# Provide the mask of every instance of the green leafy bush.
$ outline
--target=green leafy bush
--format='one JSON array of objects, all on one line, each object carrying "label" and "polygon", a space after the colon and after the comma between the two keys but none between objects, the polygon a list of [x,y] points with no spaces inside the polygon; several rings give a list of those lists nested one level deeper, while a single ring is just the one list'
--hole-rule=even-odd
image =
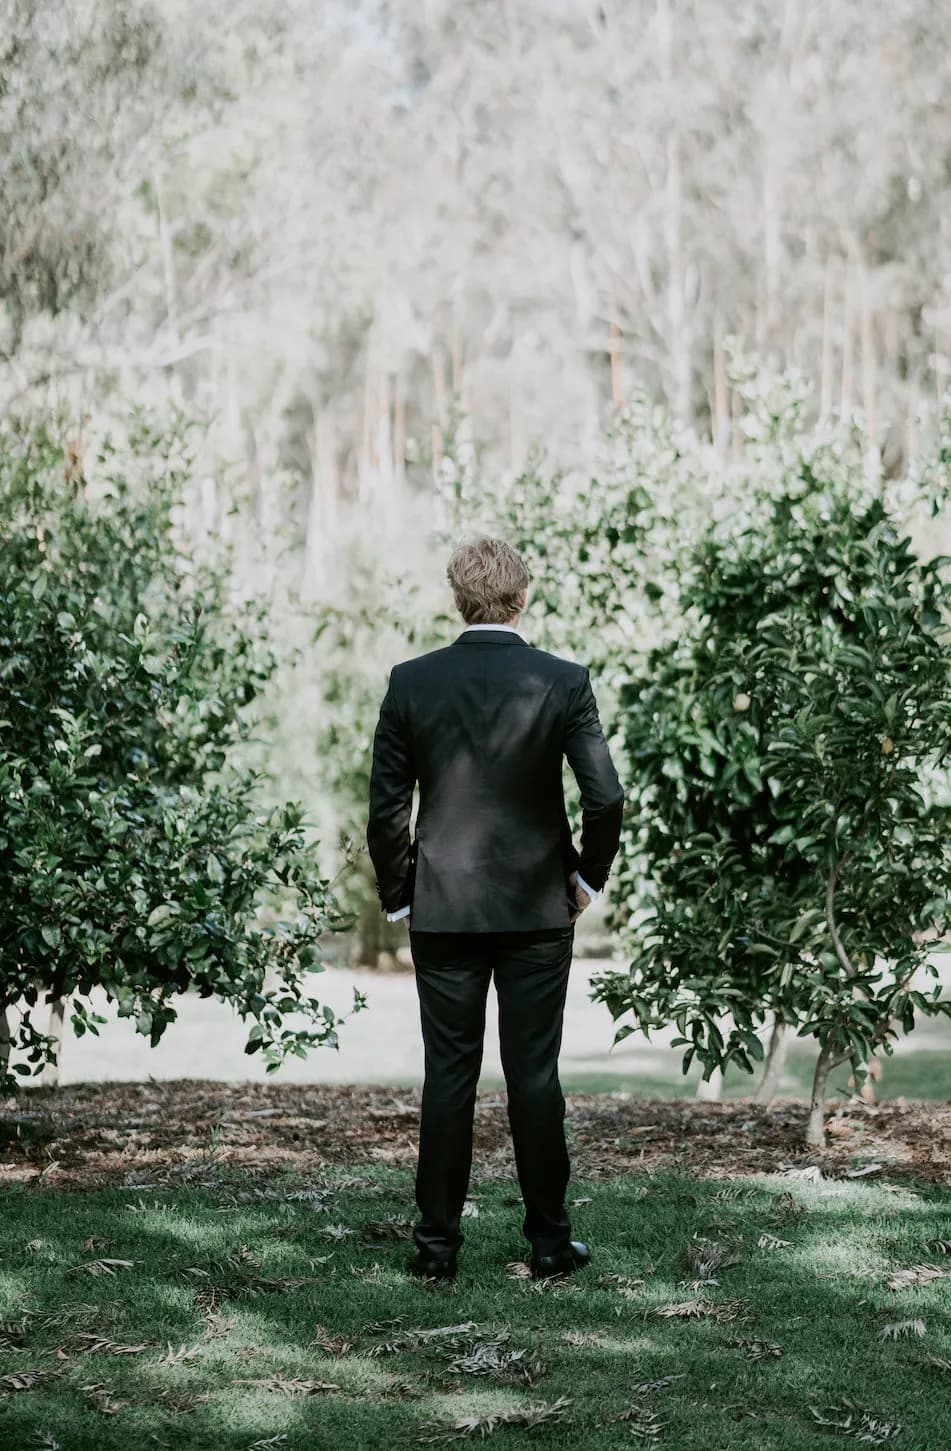
[{"label": "green leafy bush", "polygon": [[319,875],[301,811],[293,804],[262,810],[256,774],[241,758],[251,728],[248,707],[274,669],[262,608],[232,600],[225,561],[210,554],[203,561],[185,547],[180,517],[189,456],[181,430],[166,435],[141,422],[121,451],[105,444],[86,478],[77,450],[65,453],[59,432],[43,426],[4,426],[0,438],[0,891],[0,1002],[20,1074],[37,1072],[55,1049],[36,1021],[40,998],[69,997],[75,1031],[97,1030],[88,995],[101,987],[153,1046],[176,1015],[171,996],[187,988],[228,1001],[250,1025],[247,1052],[262,1051],[270,1068],[315,1043],[335,1043],[339,1018],[309,993],[308,975],[320,970],[316,952],[322,933],[345,925],[328,882]]},{"label": "green leafy bush", "polygon": [[[624,841],[611,881],[612,916],[630,966],[600,975],[594,991],[622,1024],[616,1036],[677,1024],[687,1066],[696,1057],[708,1073],[733,1061],[750,1070],[763,1053],[760,1032],[768,1016],[819,1042],[810,1137],[819,1143],[826,1080],[835,1064],[850,1059],[856,1074],[921,1013],[951,1012],[938,989],[915,986],[951,920],[948,766],[951,756],[951,607],[945,558],[927,558],[930,531],[945,504],[951,451],[943,440],[913,478],[887,481],[870,462],[861,428],[841,422],[821,430],[808,422],[808,390],[793,374],[772,380],[739,363],[733,380],[745,401],[742,457],[733,464],[642,397],[619,418],[605,440],[602,468],[583,484],[546,477],[539,462],[494,500],[498,524],[531,561],[535,606],[552,619],[551,638],[596,665],[602,706],[623,756],[629,798]],[[462,474],[453,503],[479,494]]]},{"label": "green leafy bush", "polygon": [[[942,559],[921,560],[880,485],[868,485],[847,459],[821,453],[804,454],[784,476],[782,490],[764,491],[744,524],[706,524],[681,566],[684,630],[655,648],[620,692],[621,725],[633,775],[629,844],[618,878],[619,903],[637,903],[629,973],[603,975],[596,990],[616,1018],[629,1011],[642,1028],[673,1021],[680,1027],[687,1065],[695,1054],[708,1070],[735,1060],[748,1069],[762,1052],[757,1031],[767,1012],[820,1043],[812,1136],[821,1139],[821,1103],[830,1068],[849,1058],[857,1072],[921,1012],[951,1012],[951,1003],[910,985],[950,923],[951,853],[948,804],[934,797],[951,756],[951,617]],[[649,903],[635,875],[643,870],[650,883]]]}]

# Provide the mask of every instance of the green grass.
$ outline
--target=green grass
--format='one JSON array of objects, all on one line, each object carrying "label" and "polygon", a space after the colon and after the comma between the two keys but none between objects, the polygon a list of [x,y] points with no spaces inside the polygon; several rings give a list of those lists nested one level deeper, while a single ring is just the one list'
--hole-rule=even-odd
[{"label": "green grass", "polygon": [[[644,1177],[571,1187],[576,1232],[591,1241],[597,1262],[562,1288],[538,1288],[503,1271],[524,1252],[511,1183],[476,1183],[477,1218],[469,1218],[459,1281],[453,1290],[422,1287],[404,1276],[405,1244],[366,1238],[365,1223],[412,1213],[410,1175],[382,1168],[359,1171],[363,1179],[309,1200],[288,1197],[300,1183],[230,1178],[212,1162],[191,1189],[133,1188],[72,1195],[40,1188],[6,1191],[0,1207],[0,1377],[36,1370],[56,1372],[47,1382],[0,1397],[0,1444],[8,1451],[37,1446],[73,1451],[166,1447],[236,1451],[256,1444],[335,1451],[388,1451],[456,1418],[571,1397],[566,1417],[533,1430],[504,1424],[490,1439],[498,1447],[608,1450],[641,1444],[628,1423],[608,1421],[634,1404],[664,1423],[659,1444],[687,1451],[820,1448],[860,1442],[814,1422],[810,1409],[842,1408],[843,1399],[902,1428],[895,1444],[906,1451],[935,1451],[948,1443],[950,1372],[928,1362],[928,1354],[951,1361],[951,1278],[893,1292],[885,1282],[890,1271],[926,1262],[951,1262],[933,1242],[951,1238],[951,1195],[932,1186],[893,1192],[874,1182],[805,1183],[777,1177],[728,1183]],[[443,1327],[473,1321],[486,1333],[508,1329],[509,1347],[537,1354],[545,1370],[530,1388],[452,1372],[437,1343],[374,1357],[370,1347],[413,1327]],[[740,1258],[698,1294],[713,1305],[738,1301],[739,1320],[660,1318],[657,1308],[696,1297],[686,1250],[699,1237],[731,1243]],[[274,1379],[330,1382],[340,1389],[294,1396],[254,1383]],[[315,1326],[355,1343],[349,1354],[335,1358],[314,1345]],[[885,1323],[923,1319],[926,1338],[882,1340]],[[83,1335],[144,1349],[128,1354],[89,1350]],[[78,1267],[102,1258],[134,1262],[96,1276]],[[753,1341],[782,1348],[780,1358],[749,1359]],[[645,1393],[635,1387],[670,1375],[671,1384]],[[366,1328],[396,1316],[402,1324],[386,1332]],[[644,1282],[619,1288],[606,1274]],[[760,1247],[763,1234],[787,1242]]]},{"label": "green grass", "polygon": [[[691,1098],[695,1096],[700,1073],[695,1068],[685,1076],[681,1073],[681,1050],[672,1050],[659,1065],[656,1057],[649,1060],[652,1067],[639,1071],[578,1071],[564,1066],[560,1077],[567,1092],[627,1092],[637,1098]],[[883,1078],[876,1086],[876,1100],[882,1102],[903,1098],[945,1103],[951,1100],[951,1052],[945,1047],[920,1048],[883,1059]],[[815,1045],[796,1045],[791,1050],[779,1089],[779,1096],[806,1099],[810,1097],[816,1058]],[[732,1066],[725,1075],[723,1098],[728,1099],[747,1097],[755,1093],[760,1074],[751,1076]],[[851,1095],[848,1066],[831,1075],[830,1098],[847,1100]],[[484,1090],[503,1088],[503,1079],[486,1077],[481,1085]]]}]

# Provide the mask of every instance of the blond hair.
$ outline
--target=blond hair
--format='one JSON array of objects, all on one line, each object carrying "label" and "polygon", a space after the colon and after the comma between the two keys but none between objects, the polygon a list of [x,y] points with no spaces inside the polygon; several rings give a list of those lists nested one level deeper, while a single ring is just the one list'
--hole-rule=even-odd
[{"label": "blond hair", "polygon": [[514,549],[502,539],[483,537],[455,550],[448,563],[447,578],[452,588],[455,603],[466,624],[506,624],[521,612],[530,577],[524,561]]}]

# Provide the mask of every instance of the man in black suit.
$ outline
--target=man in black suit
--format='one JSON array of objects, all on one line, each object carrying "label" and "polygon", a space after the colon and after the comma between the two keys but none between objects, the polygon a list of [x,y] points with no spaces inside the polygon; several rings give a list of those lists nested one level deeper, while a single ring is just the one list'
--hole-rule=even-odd
[{"label": "man in black suit", "polygon": [[[374,738],[367,837],[383,909],[390,920],[408,917],[425,1052],[416,1194],[420,1218],[413,1230],[417,1251],[409,1269],[422,1277],[453,1279],[471,1165],[474,1105],[482,1058],[487,990],[493,975],[499,1003],[500,1045],[517,1170],[525,1208],[523,1230],[531,1245],[531,1273],[540,1278],[564,1275],[590,1259],[587,1247],[572,1239],[564,1197],[570,1173],[558,1063],[575,919],[601,892],[620,841],[623,792],[602,732],[587,669],[529,646],[516,629],[527,600],[528,573],[522,559],[502,540],[484,538],[454,552],[447,575],[466,628],[452,644],[393,668]],[[572,843],[563,794],[563,759],[577,778],[583,810],[580,854]],[[420,795],[415,834],[410,831],[414,786]]]}]

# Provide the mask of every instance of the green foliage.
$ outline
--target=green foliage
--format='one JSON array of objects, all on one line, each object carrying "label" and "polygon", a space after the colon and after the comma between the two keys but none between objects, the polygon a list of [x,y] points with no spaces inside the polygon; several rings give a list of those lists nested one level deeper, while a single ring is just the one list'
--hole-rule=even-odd
[{"label": "green foliage", "polygon": [[323,709],[317,735],[317,774],[323,796],[332,804],[342,862],[350,870],[342,871],[338,891],[342,904],[360,919],[359,952],[363,961],[371,963],[381,950],[392,949],[404,937],[405,927],[388,928],[382,915],[365,842],[372,741],[389,669],[400,660],[446,643],[446,616],[427,612],[419,583],[397,575],[383,574],[362,557],[355,557],[348,566],[349,591],[346,605],[325,603],[318,608],[314,635]]},{"label": "green foliage", "polygon": [[[617,877],[617,906],[634,907],[631,973],[602,977],[597,989],[616,1017],[629,1010],[643,1028],[674,1020],[683,1034],[686,1067],[695,1053],[707,1069],[735,1060],[747,1069],[762,1053],[755,1030],[769,1010],[859,1066],[894,1036],[894,1023],[912,1028],[916,1013],[951,1009],[908,984],[928,958],[928,937],[948,932],[951,877],[947,805],[933,797],[951,755],[949,601],[940,559],[924,563],[913,550],[883,489],[866,486],[849,461],[804,455],[774,491],[764,489],[745,525],[706,523],[680,566],[683,631],[653,649],[620,692],[621,724],[633,777],[627,848]],[[650,881],[649,902],[639,881],[642,871]]]},{"label": "green foliage", "polygon": [[[87,480],[76,452],[64,456],[54,429],[4,426],[0,446],[0,754],[0,969],[6,1015],[17,1014],[13,1044],[27,1053],[17,1072],[38,1071],[52,1047],[34,1021],[40,995],[70,996],[75,1030],[97,1030],[88,995],[100,986],[154,1046],[176,1014],[169,997],[187,987],[229,1001],[250,1025],[247,1052],[262,1051],[270,1067],[314,1043],[335,1043],[338,1018],[308,993],[321,933],[343,924],[328,883],[317,874],[301,811],[293,804],[262,810],[255,774],[241,763],[240,747],[250,731],[246,710],[274,669],[261,610],[232,600],[225,563],[188,554],[176,526],[190,459],[182,433],[164,435],[141,423],[123,451],[104,445]],[[288,1014],[302,1015],[305,1026],[288,1026]]]},{"label": "green foliage", "polygon": [[[594,664],[603,711],[623,756],[629,796],[624,843],[611,880],[613,922],[630,957],[629,970],[602,974],[595,991],[622,1024],[617,1036],[676,1022],[687,1065],[696,1056],[707,1071],[734,1062],[749,1070],[763,1052],[757,1031],[770,1011],[823,1045],[825,1067],[847,1056],[857,1069],[921,1013],[949,1012],[951,1005],[911,984],[951,920],[948,765],[951,754],[951,618],[945,559],[924,557],[908,530],[924,535],[946,502],[948,449],[945,437],[912,479],[887,482],[868,463],[866,438],[856,424],[817,429],[808,422],[809,391],[794,373],[771,379],[739,360],[732,381],[744,401],[742,460],[734,466],[642,396],[611,426],[598,475],[584,483],[546,476],[541,460],[494,498],[495,521],[531,562],[533,604],[551,623],[551,639]],[[480,498],[477,480],[459,473],[449,502],[463,513]]]},{"label": "green foliage", "polygon": [[[951,1200],[947,1186],[839,1179],[814,1186],[776,1176],[717,1178],[649,1172],[574,1182],[571,1211],[579,1236],[596,1245],[600,1262],[559,1289],[544,1291],[502,1268],[525,1253],[509,1182],[477,1176],[472,1184],[480,1218],[468,1221],[464,1266],[452,1291],[423,1292],[403,1271],[413,1186],[409,1167],[332,1165],[318,1176],[253,1174],[215,1161],[210,1144],[198,1188],[161,1182],[144,1196],[121,1187],[66,1193],[54,1183],[6,1184],[0,1205],[0,1246],[6,1271],[0,1303],[0,1424],[6,1445],[123,1451],[161,1441],[186,1451],[337,1446],[372,1451],[429,1444],[525,1451],[616,1451],[651,1443],[630,1430],[662,1421],[661,1448],[801,1451],[881,1445],[866,1429],[901,1428],[894,1446],[931,1450],[945,1445],[951,1340],[944,1275],[891,1289],[895,1276],[933,1261],[940,1272]],[[486,1441],[462,1428],[560,1401],[571,1398],[563,1422],[530,1432],[506,1425]],[[894,1340],[886,1328],[917,1317],[925,1323],[926,1339]],[[856,1430],[842,1439],[817,1429],[818,1418]],[[617,1115],[599,1142],[614,1157]],[[98,1271],[99,1255],[126,1262]],[[298,1103],[285,1105],[284,1134]]]}]

